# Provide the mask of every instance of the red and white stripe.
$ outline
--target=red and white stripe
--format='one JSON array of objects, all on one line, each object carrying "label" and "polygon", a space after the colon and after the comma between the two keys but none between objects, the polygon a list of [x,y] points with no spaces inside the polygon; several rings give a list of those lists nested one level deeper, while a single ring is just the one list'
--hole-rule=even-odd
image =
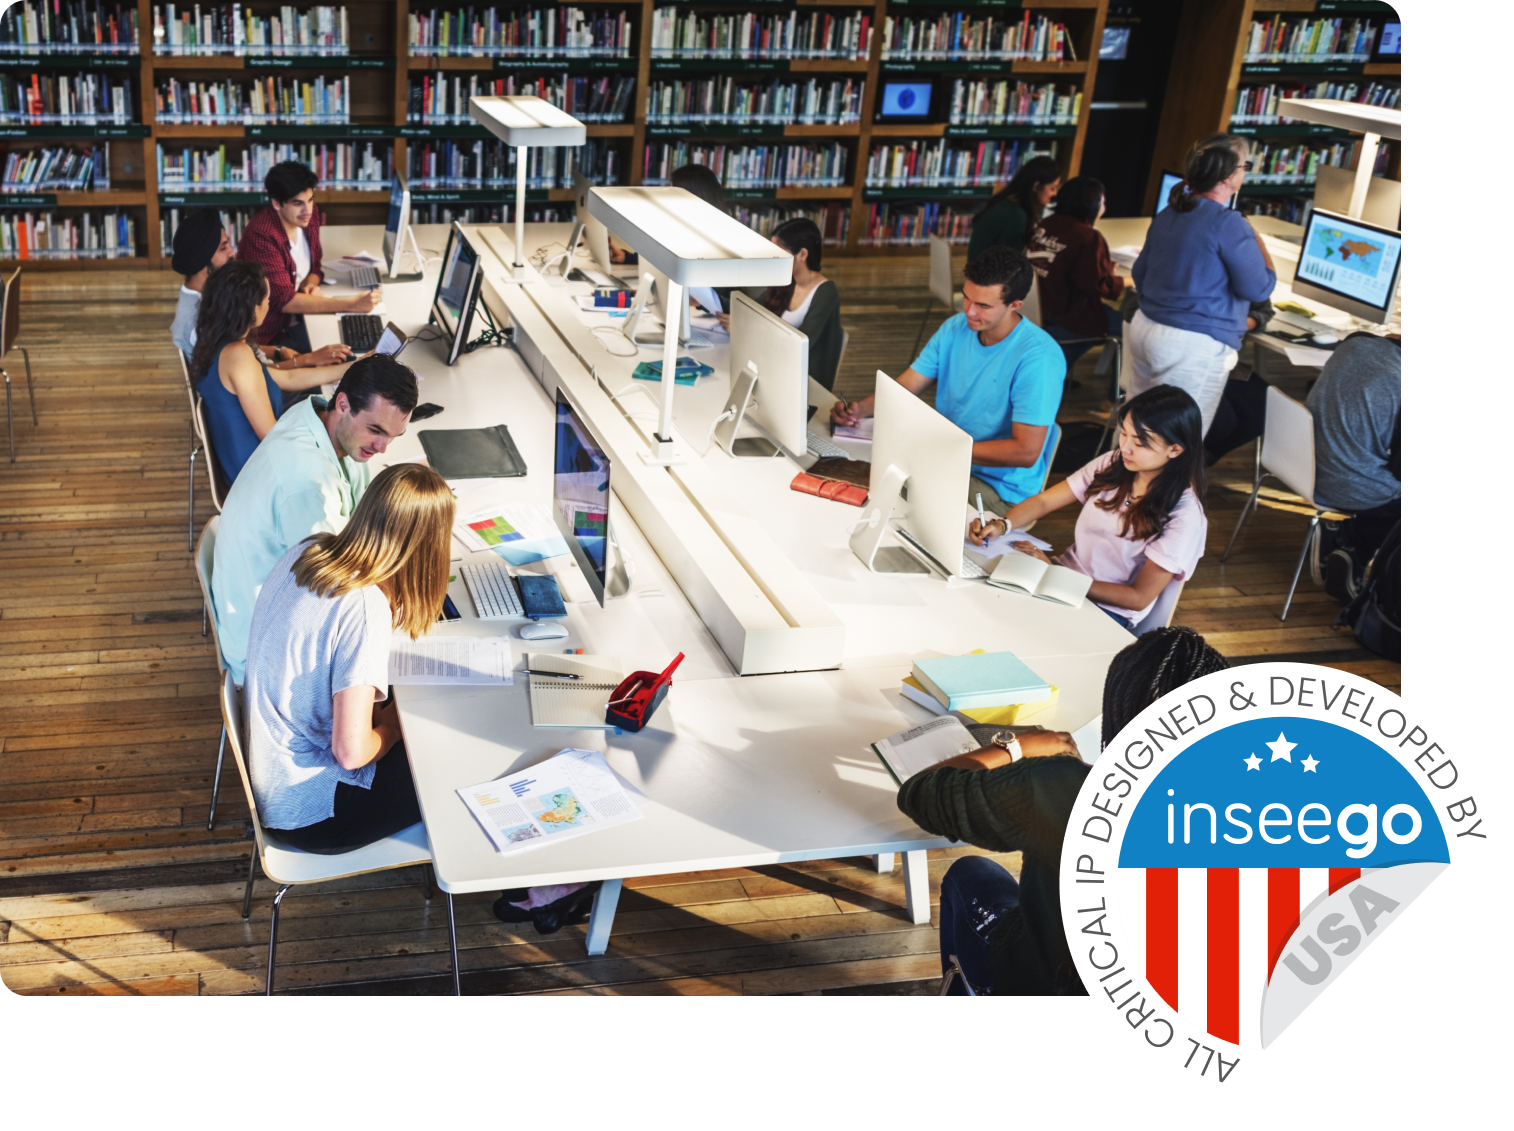
[{"label": "red and white stripe", "polygon": [[1125,960],[1129,969],[1143,969],[1148,982],[1172,1010],[1218,1039],[1260,1048],[1261,1005],[1267,982],[1304,910],[1360,876],[1358,869],[1126,869],[1119,872]]}]

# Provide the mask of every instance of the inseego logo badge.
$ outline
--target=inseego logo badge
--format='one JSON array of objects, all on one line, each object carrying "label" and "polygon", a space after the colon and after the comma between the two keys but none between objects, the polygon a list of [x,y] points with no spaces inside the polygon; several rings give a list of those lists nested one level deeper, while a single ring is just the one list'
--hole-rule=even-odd
[{"label": "inseego logo badge", "polygon": [[1224,1082],[1240,1063],[1242,1049],[1264,1049],[1373,942],[1377,940],[1450,862],[1452,847],[1484,843],[1489,833],[1467,774],[1435,740],[1433,728],[1383,688],[1348,673],[1304,664],[1269,663],[1215,673],[1166,695],[1125,728],[1095,762],[1070,817],[1061,858],[1061,899],[1065,930],[1085,988],[1139,1044],[1200,1076]]}]

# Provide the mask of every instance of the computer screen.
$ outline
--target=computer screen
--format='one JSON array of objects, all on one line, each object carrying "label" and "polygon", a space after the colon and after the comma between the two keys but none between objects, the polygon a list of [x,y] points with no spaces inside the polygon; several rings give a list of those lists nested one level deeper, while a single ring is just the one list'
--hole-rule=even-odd
[{"label": "computer screen", "polygon": [[1317,208],[1311,214],[1304,232],[1292,290],[1300,297],[1312,298],[1377,324],[1387,321],[1392,308],[1400,272],[1401,234],[1397,231]]},{"label": "computer screen", "polygon": [[1398,61],[1401,57],[1401,22],[1386,22],[1382,28],[1380,39],[1374,57],[1374,61]]},{"label": "computer screen", "polygon": [[453,224],[433,305],[433,317],[451,340],[448,364],[453,364],[467,342],[482,277],[478,255],[459,224]]},{"label": "computer screen", "polygon": [[556,415],[554,447],[553,512],[556,523],[601,605],[605,602],[607,541],[609,528],[611,461],[560,388],[556,395]]},{"label": "computer screen", "polygon": [[408,217],[409,200],[407,188],[397,172],[393,177],[383,244],[383,256],[390,275],[398,274],[398,261],[403,252],[403,239]]},{"label": "computer screen", "polygon": [[730,326],[730,366],[733,377],[750,367],[757,379],[753,400],[746,414],[792,455],[803,455],[807,449],[809,339],[804,333],[740,291],[731,292]]},{"label": "computer screen", "polygon": [[1171,192],[1176,185],[1183,183],[1185,177],[1181,174],[1164,170],[1156,202],[1155,210],[1158,214],[1168,206]]},{"label": "computer screen", "polygon": [[885,82],[878,118],[885,120],[916,119],[921,121],[930,116],[933,86],[931,82]]}]

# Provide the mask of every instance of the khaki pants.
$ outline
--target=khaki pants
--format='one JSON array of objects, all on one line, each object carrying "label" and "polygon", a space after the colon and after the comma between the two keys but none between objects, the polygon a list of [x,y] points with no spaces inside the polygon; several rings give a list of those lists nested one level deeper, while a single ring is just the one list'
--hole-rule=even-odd
[{"label": "khaki pants", "polygon": [[977,507],[977,495],[981,493],[983,510],[999,517],[1003,517],[1013,504],[1004,501],[992,486],[975,476],[970,476],[968,488],[968,506]]}]

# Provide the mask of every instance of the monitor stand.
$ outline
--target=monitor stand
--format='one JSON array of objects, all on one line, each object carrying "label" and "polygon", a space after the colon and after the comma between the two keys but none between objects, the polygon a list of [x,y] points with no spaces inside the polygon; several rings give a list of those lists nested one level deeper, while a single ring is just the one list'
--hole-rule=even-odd
[{"label": "monitor stand", "polygon": [[[412,224],[406,222],[405,227],[405,243],[411,251],[414,262],[420,269],[412,273],[399,273],[395,270],[383,277],[383,282],[394,283],[405,283],[422,281],[424,277],[424,260],[417,245]],[[396,248],[395,261],[390,267],[397,269],[404,255],[404,247]]]},{"label": "monitor stand", "polygon": [[758,382],[755,368],[749,363],[738,375],[724,410],[712,432],[716,443],[732,457],[742,459],[763,459],[774,458],[782,454],[782,450],[763,437],[736,437],[750,405]]},{"label": "monitor stand", "polygon": [[565,251],[559,253],[547,259],[541,267],[540,274],[544,277],[554,274],[566,277],[570,271],[573,255],[584,233],[584,223],[580,220],[575,220],[574,226]]},{"label": "monitor stand", "polygon": [[890,464],[872,490],[863,517],[856,523],[849,543],[852,550],[871,572],[883,574],[930,574],[934,573],[902,547],[885,547],[881,544],[896,502],[901,496],[908,479],[907,474],[896,465]]},{"label": "monitor stand", "polygon": [[[607,550],[605,596],[607,600],[626,596],[630,591],[635,572],[635,565],[633,560],[626,556],[617,539],[613,522],[607,519],[606,528],[606,546]],[[613,547],[615,563],[611,564],[608,552]]]}]

